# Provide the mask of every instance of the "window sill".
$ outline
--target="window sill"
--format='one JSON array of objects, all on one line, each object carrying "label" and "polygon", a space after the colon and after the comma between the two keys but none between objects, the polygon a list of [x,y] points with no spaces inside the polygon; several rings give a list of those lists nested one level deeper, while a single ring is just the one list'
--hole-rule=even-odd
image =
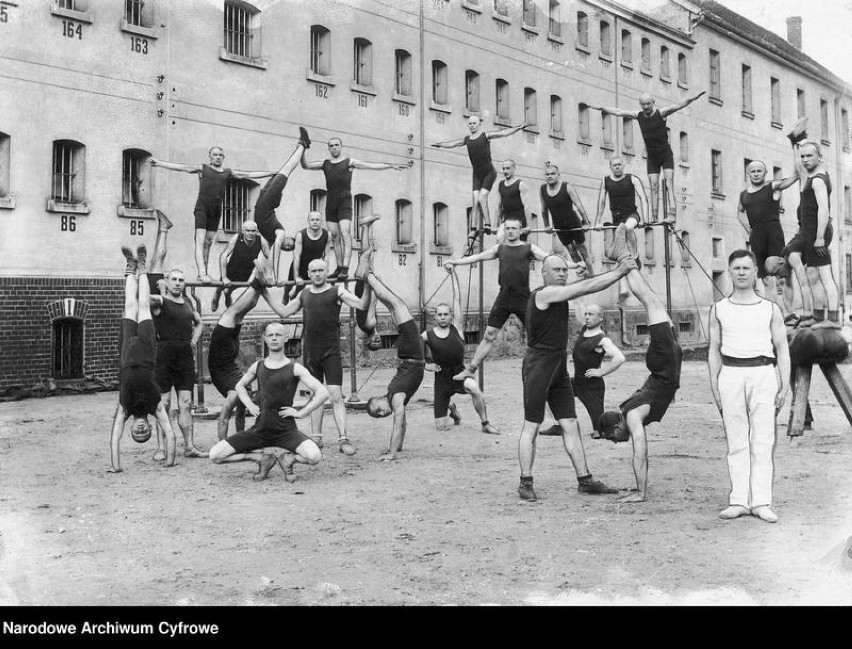
[{"label": "window sill", "polygon": [[395,93],[391,96],[393,101],[410,105],[416,105],[416,103],[411,95],[403,95]]},{"label": "window sill", "polygon": [[678,88],[685,90],[688,90],[689,88],[688,84],[680,81],[679,80],[677,84]]},{"label": "window sill", "polygon": [[452,109],[450,105],[446,104],[436,104],[432,102],[429,107],[431,110],[442,113],[448,114],[452,114]]},{"label": "window sill", "polygon": [[126,21],[123,17],[120,26],[121,31],[137,35],[143,36],[147,38],[154,39],[158,39],[158,34],[155,28],[131,24]]},{"label": "window sill", "polygon": [[462,0],[462,8],[476,13],[481,14],[483,11],[482,7],[478,4],[473,3],[466,0]]},{"label": "window sill", "polygon": [[672,79],[668,76],[660,75],[660,81],[663,83],[670,84],[672,83]]},{"label": "window sill", "polygon": [[582,145],[585,146],[592,146],[592,142],[590,139],[578,138],[577,142]]},{"label": "window sill", "polygon": [[690,168],[690,164],[686,162],[680,162],[679,165],[682,168],[688,169]]},{"label": "window sill", "polygon": [[354,92],[368,95],[373,96],[377,96],[378,93],[373,85],[363,85],[352,82],[350,85],[350,89]]},{"label": "window sill", "polygon": [[92,24],[94,19],[94,13],[91,11],[80,11],[62,8],[55,6],[51,8],[51,14],[57,16],[66,18],[85,23]]},{"label": "window sill", "polygon": [[547,38],[552,42],[559,44],[564,45],[564,40],[562,36],[552,32],[548,32]]},{"label": "window sill", "polygon": [[496,125],[511,127],[512,125],[511,121],[509,117],[505,117],[495,116],[492,122]]},{"label": "window sill", "polygon": [[493,21],[494,20],[508,25],[512,23],[512,19],[508,15],[504,15],[496,12],[492,14]]},{"label": "window sill", "polygon": [[821,145],[826,146],[830,146],[831,144],[830,140],[825,139],[821,139],[820,141]]},{"label": "window sill", "polygon": [[534,35],[540,34],[541,28],[531,25],[522,22],[521,28],[522,30]]},{"label": "window sill", "polygon": [[780,123],[775,121],[771,121],[771,127],[779,130],[783,129],[783,124]]},{"label": "window sill", "polygon": [[46,211],[54,213],[77,214],[88,214],[91,212],[91,208],[84,202],[78,203],[65,203],[57,201],[53,199],[48,199],[46,205]]},{"label": "window sill", "polygon": [[119,217],[135,219],[156,219],[156,208],[135,208],[122,205],[117,205],[117,214]]},{"label": "window sill", "polygon": [[266,69],[268,64],[267,59],[256,57],[258,58],[240,56],[228,52],[224,47],[220,47],[220,52],[219,56],[220,60],[230,62],[260,69]]},{"label": "window sill", "polygon": [[430,243],[429,253],[433,255],[451,256],[453,253],[453,246],[448,244],[446,245],[439,245],[434,243]]},{"label": "window sill", "polygon": [[711,96],[708,99],[710,103],[711,103],[720,107],[724,105],[723,99]]},{"label": "window sill", "polygon": [[559,140],[564,140],[565,136],[563,131],[557,131],[551,130],[550,134],[549,134],[551,138]]},{"label": "window sill", "polygon": [[539,134],[540,132],[538,126],[534,124],[530,124],[522,129],[524,132],[528,133]]},{"label": "window sill", "polygon": [[615,147],[613,143],[611,142],[602,142],[601,145],[601,149],[610,151],[614,151]]},{"label": "window sill", "polygon": [[842,148],[843,151],[847,153],[848,153],[852,150],[849,145],[844,145]]},{"label": "window sill", "polygon": [[621,67],[628,70],[632,70],[634,69],[633,62],[623,61],[621,63]]},{"label": "window sill", "polygon": [[711,191],[711,198],[717,200],[724,200],[726,199],[726,195],[720,192]]},{"label": "window sill", "polygon": [[318,74],[307,68],[306,73],[306,79],[313,82],[322,84],[330,86],[335,86],[334,78],[329,75],[324,75]]},{"label": "window sill", "polygon": [[413,243],[408,243],[406,244],[395,242],[391,244],[391,250],[393,253],[412,254],[416,253],[417,249],[417,244]]},{"label": "window sill", "polygon": [[577,43],[574,48],[579,51],[589,55],[591,54],[591,50],[588,46]]},{"label": "window sill", "polygon": [[476,110],[472,110],[468,108],[465,108],[462,113],[463,117],[468,118],[475,116],[481,117],[480,112],[481,111]]},{"label": "window sill", "polygon": [[613,57],[611,54],[607,54],[603,52],[599,54],[599,59],[606,62],[612,63],[613,61]]},{"label": "window sill", "polygon": [[653,73],[651,69],[642,67],[640,70],[640,73],[645,76],[648,77],[653,77]]},{"label": "window sill", "polygon": [[656,266],[656,262],[657,263],[655,258],[646,258],[642,260],[643,265],[646,266]]},{"label": "window sill", "polygon": [[754,120],[755,116],[754,113],[744,110],[742,112],[741,110],[741,115],[746,118],[752,120]]},{"label": "window sill", "polygon": [[622,153],[625,155],[631,156],[635,156],[635,150],[631,147],[622,146]]},{"label": "window sill", "polygon": [[16,205],[15,196],[12,194],[8,194],[10,195],[0,196],[0,209],[15,209]]}]

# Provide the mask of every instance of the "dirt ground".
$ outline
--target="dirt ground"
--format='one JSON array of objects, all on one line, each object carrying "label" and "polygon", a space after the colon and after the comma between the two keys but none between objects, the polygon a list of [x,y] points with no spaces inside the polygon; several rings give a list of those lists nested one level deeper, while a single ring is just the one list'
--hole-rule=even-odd
[{"label": "dirt ground", "polygon": [[[349,458],[326,446],[323,462],[316,468],[297,467],[298,481],[288,485],[277,466],[266,483],[253,483],[254,462],[215,467],[206,460],[179,458],[179,466],[166,470],[152,460],[154,440],[141,445],[123,437],[123,474],[108,474],[110,420],[117,394],[113,392],[0,403],[0,606],[80,605],[538,605],[571,604],[852,605],[852,560],[842,558],[844,545],[852,533],[852,432],[822,376],[816,370],[812,395],[816,426],[793,448],[780,425],[776,455],[775,508],[781,522],[772,526],[752,517],[724,523],[715,516],[728,500],[724,433],[710,394],[704,362],[685,362],[682,388],[663,422],[649,428],[651,501],[636,505],[616,505],[614,496],[588,496],[577,493],[575,474],[558,438],[540,437],[534,474],[539,503],[518,501],[517,440],[521,425],[520,358],[488,362],[486,380],[490,419],[504,432],[500,437],[481,435],[470,400],[459,401],[464,422],[447,433],[434,431],[431,408],[432,377],[428,374],[410,409],[406,448],[402,460],[391,464],[376,461],[388,440],[391,423],[350,410],[350,430],[359,453]],[[623,488],[633,486],[630,445],[591,440],[586,412],[580,407],[580,421],[590,469],[607,482]],[[608,404],[614,405],[639,385],[647,373],[642,362],[627,362],[608,382]],[[196,421],[196,441],[206,448],[216,441],[215,421]],[[392,371],[383,368],[370,377],[361,397],[382,391]],[[213,389],[205,391],[212,406],[219,406]],[[334,438],[329,411],[325,439]],[[844,377],[852,381],[852,365],[843,365]]]}]

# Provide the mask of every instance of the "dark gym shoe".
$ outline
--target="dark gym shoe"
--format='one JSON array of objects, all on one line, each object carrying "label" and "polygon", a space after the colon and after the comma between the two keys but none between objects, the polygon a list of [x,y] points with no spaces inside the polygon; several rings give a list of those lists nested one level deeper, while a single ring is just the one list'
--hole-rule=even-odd
[{"label": "dark gym shoe", "polygon": [[482,423],[481,428],[482,432],[486,434],[497,435],[501,434],[499,430],[487,421]]},{"label": "dark gym shoe", "polygon": [[264,453],[258,463],[258,470],[257,475],[253,476],[253,480],[260,481],[267,479],[270,471],[276,462],[276,455],[269,453]]},{"label": "dark gym shoe", "polygon": [[449,413],[449,417],[453,419],[455,425],[460,425],[462,418],[457,408],[456,404],[451,402],[448,407]]},{"label": "dark gym shoe", "polygon": [[578,490],[580,493],[591,494],[613,494],[618,493],[618,489],[609,487],[600,481],[593,479],[586,482],[578,483]]},{"label": "dark gym shoe", "polygon": [[521,482],[518,488],[518,492],[521,499],[525,501],[532,502],[537,501],[537,497],[533,487],[532,483],[527,483]]},{"label": "dark gym shoe", "polygon": [[133,253],[130,248],[126,246],[122,246],[121,250],[126,260],[126,267],[125,274],[127,275],[135,273],[137,268],[137,259],[133,255]]},{"label": "dark gym shoe", "polygon": [[561,426],[557,423],[546,429],[541,430],[538,435],[549,436],[562,436],[562,430]]},{"label": "dark gym shoe", "polygon": [[794,146],[798,143],[808,138],[806,129],[808,121],[807,117],[801,117],[795,124],[792,130],[787,135],[788,138]]},{"label": "dark gym shoe", "polygon": [[307,131],[305,128],[300,126],[299,129],[300,134],[299,143],[306,149],[310,148],[311,140]]},{"label": "dark gym shoe", "polygon": [[293,465],[295,464],[295,455],[291,452],[284,452],[276,458],[279,465],[284,473],[285,479],[288,483],[292,483],[296,481],[296,476],[293,469]]},{"label": "dark gym shoe", "polygon": [[137,246],[137,271],[140,273],[146,273],[147,255],[147,249],[144,243]]},{"label": "dark gym shoe", "polygon": [[356,454],[356,450],[347,437],[341,437],[339,440],[339,452],[345,454],[343,455],[351,456]]}]

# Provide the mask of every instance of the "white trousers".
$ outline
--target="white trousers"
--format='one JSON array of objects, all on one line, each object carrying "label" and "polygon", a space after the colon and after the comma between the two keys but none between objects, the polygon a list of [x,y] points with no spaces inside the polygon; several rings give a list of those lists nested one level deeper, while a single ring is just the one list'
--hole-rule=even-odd
[{"label": "white trousers", "polygon": [[772,504],[772,487],[774,467],[773,458],[776,431],[774,402],[779,386],[775,365],[740,367],[722,366],[719,377],[719,386],[722,405],[723,420],[728,446],[727,459],[731,483],[730,504],[750,508]]}]

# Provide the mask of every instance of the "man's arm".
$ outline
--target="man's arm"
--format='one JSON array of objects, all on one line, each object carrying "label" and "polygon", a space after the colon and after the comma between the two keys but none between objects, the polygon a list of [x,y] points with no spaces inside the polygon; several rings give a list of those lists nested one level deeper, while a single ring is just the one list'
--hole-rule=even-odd
[{"label": "man's arm", "polygon": [[601,225],[603,214],[605,210],[607,198],[607,193],[605,187],[605,180],[602,179],[599,190],[597,205],[597,211],[593,227],[597,228]]},{"label": "man's arm", "polygon": [[295,407],[285,407],[280,409],[278,413],[281,417],[291,416],[298,419],[302,419],[316,409],[324,404],[328,397],[328,390],[321,382],[311,375],[305,367],[294,361],[293,373],[312,394],[310,400],[297,410]]},{"label": "man's arm", "polygon": [[566,183],[566,189],[569,196],[572,200],[574,207],[581,217],[583,224],[587,227],[590,223],[581,199],[577,191],[570,183]]},{"label": "man's arm", "polygon": [[610,338],[604,336],[600,345],[603,349],[606,356],[599,369],[590,369],[586,371],[586,378],[598,377],[602,377],[610,374],[617,370],[625,361],[625,357],[619,348],[614,344]]},{"label": "man's arm", "polygon": [[439,148],[455,148],[461,146],[463,146],[465,142],[465,137],[460,139],[436,143],[431,144],[432,147]]},{"label": "man's arm", "polygon": [[531,200],[527,183],[522,180],[518,182],[520,185],[519,190],[527,227],[531,227],[532,221]]},{"label": "man's arm", "polygon": [[222,281],[226,284],[230,282],[227,276],[227,265],[232,255],[239,237],[239,234],[234,234],[220,256],[220,272]]},{"label": "man's arm", "polygon": [[517,126],[504,129],[491,131],[487,131],[485,134],[488,139],[503,138],[515,134],[529,125],[525,122]]},{"label": "man's arm", "polygon": [[550,304],[571,300],[583,295],[595,293],[609,287],[629,272],[637,268],[634,258],[622,260],[613,270],[564,286],[548,286],[539,291],[536,295],[536,305],[540,308],[545,308]]},{"label": "man's arm", "polygon": [[460,286],[458,276],[454,267],[450,271],[453,294],[452,304],[453,306],[453,324],[461,335],[464,337],[464,314],[462,311]]},{"label": "man's arm", "polygon": [[707,92],[703,91],[690,98],[688,98],[676,104],[660,108],[660,113],[662,117],[665,117],[684,108],[699,98]]},{"label": "man's arm", "polygon": [[607,107],[591,105],[586,104],[588,109],[599,110],[604,114],[610,114],[621,117],[627,117],[636,118],[638,113],[636,110],[626,110],[614,107]]},{"label": "man's arm", "polygon": [[791,371],[791,365],[788,342],[782,313],[778,305],[773,305],[772,310],[771,330],[772,338],[776,359],[776,365],[779,378],[779,387],[775,401],[776,415],[784,403],[789,385],[789,379]]},{"label": "man's arm", "polygon": [[301,293],[292,298],[286,305],[282,305],[276,300],[272,298],[267,288],[263,287],[261,295],[273,311],[282,319],[286,319],[293,316],[302,308]]},{"label": "man's arm", "polygon": [[120,440],[123,434],[125,424],[127,419],[127,415],[122,405],[118,402],[116,409],[110,437],[111,465],[109,472],[116,473],[122,472],[120,461],[120,450],[119,446]]},{"label": "man's arm", "polygon": [[649,207],[648,198],[645,191],[643,183],[639,177],[631,174],[631,179],[636,195],[639,197],[640,223],[647,223],[649,219]]},{"label": "man's arm", "polygon": [[359,297],[345,288],[341,284],[337,284],[339,299],[345,304],[357,310],[366,310],[367,306],[363,299],[363,293],[361,297]]},{"label": "man's arm", "polygon": [[165,161],[162,161],[152,157],[149,161],[150,166],[160,167],[167,170],[189,173],[201,173],[202,169],[202,165],[196,164],[173,163]]},{"label": "man's arm", "polygon": [[304,280],[299,276],[299,271],[301,264],[301,258],[303,251],[303,240],[302,231],[297,231],[294,239],[293,262],[292,260],[294,280],[297,285],[304,285]]},{"label": "man's arm", "polygon": [[204,326],[202,319],[198,311],[193,308],[192,319],[193,317],[194,327],[191,342],[191,344],[194,351],[200,339],[203,334]]},{"label": "man's arm", "polygon": [[152,315],[157,315],[160,313],[164,298],[160,295],[155,295],[151,294],[149,298],[149,302],[151,309]]},{"label": "man's arm", "polygon": [[256,417],[260,414],[260,407],[252,401],[248,393],[247,388],[256,379],[258,364],[261,360],[254,362],[239,381],[235,387],[237,393],[240,400],[251,414]]},{"label": "man's arm", "polygon": [[311,162],[307,160],[306,152],[303,150],[300,160],[300,164],[303,169],[310,170],[322,170],[324,162],[324,160],[320,161]]},{"label": "man's arm", "polygon": [[[720,414],[722,414],[722,405],[719,387],[719,374],[722,366],[721,343],[721,329],[716,314],[716,304],[710,308],[708,323],[709,321],[708,352],[708,367],[711,391]],[[789,363],[786,371],[789,373]]]},{"label": "man's arm", "polygon": [[742,203],[741,198],[738,205],[737,215],[737,219],[744,229],[749,236],[751,233],[751,228],[748,221],[746,211]]},{"label": "man's arm", "polygon": [[[813,178],[812,185],[817,202],[818,207],[817,218],[816,239],[814,243],[814,248],[825,248],[825,243],[824,238],[829,219],[829,211],[830,209],[827,188],[825,182],[820,178]],[[821,252],[817,249],[817,253],[821,256],[827,255],[827,250]]]},{"label": "man's arm", "polygon": [[269,259],[270,255],[270,247],[268,243],[265,238],[261,236],[260,240],[262,252],[265,258]]},{"label": "man's arm", "polygon": [[271,177],[277,174],[273,171],[252,171],[254,172],[232,169],[231,172],[232,177],[239,179],[258,179]]},{"label": "man's arm", "polygon": [[784,178],[780,180],[773,180],[771,184],[774,191],[783,191],[796,184],[799,180],[798,170],[795,170],[792,176]]},{"label": "man's arm", "polygon": [[492,260],[497,258],[498,250],[498,245],[496,245],[480,253],[455,259],[448,260],[445,264],[445,268],[449,266],[464,265],[473,264],[482,261]]},{"label": "man's arm", "polygon": [[546,190],[543,185],[539,192],[540,206],[540,210],[542,217],[543,223],[545,228],[550,228],[550,218],[549,211],[546,205],[544,198],[544,193]]},{"label": "man's arm", "polygon": [[404,163],[372,162],[361,161],[354,159],[350,159],[349,167],[354,169],[377,170],[404,170],[409,168],[414,164]]},{"label": "man's arm", "polygon": [[176,434],[171,420],[168,415],[164,406],[160,402],[157,406],[155,416],[158,423],[164,432],[164,438],[166,458],[165,457],[164,466],[171,467],[175,465],[176,447]]}]

